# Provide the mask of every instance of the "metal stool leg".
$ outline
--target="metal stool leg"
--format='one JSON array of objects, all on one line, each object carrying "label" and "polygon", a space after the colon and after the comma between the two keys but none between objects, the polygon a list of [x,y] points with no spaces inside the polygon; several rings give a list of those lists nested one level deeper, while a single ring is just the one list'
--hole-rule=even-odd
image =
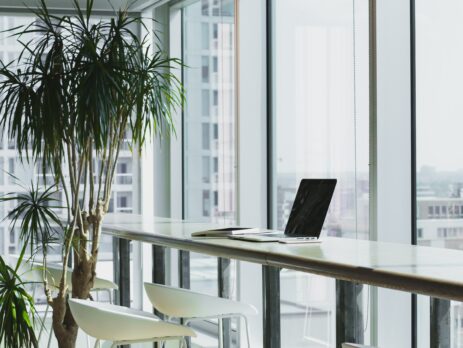
[{"label": "metal stool leg", "polygon": [[45,321],[47,317],[50,305],[47,302],[47,304],[44,316],[43,317],[41,320],[41,326],[38,337],[37,341],[40,342],[40,339],[42,334],[45,329]]},{"label": "metal stool leg", "polygon": [[50,348],[51,344],[52,337],[53,333],[53,326],[51,325],[50,329],[48,342],[47,347],[48,348]]},{"label": "metal stool leg", "polygon": [[111,289],[107,289],[109,301],[110,304],[114,303],[112,301],[112,291]]},{"label": "metal stool leg", "polygon": [[250,341],[250,332],[249,327],[248,320],[246,316],[242,315],[241,317],[244,319],[246,332],[247,343],[247,347],[250,348],[251,348]]},{"label": "metal stool leg", "polygon": [[221,318],[219,318],[219,327],[218,325],[219,333],[219,348],[223,348],[224,343],[223,326],[223,319]]}]

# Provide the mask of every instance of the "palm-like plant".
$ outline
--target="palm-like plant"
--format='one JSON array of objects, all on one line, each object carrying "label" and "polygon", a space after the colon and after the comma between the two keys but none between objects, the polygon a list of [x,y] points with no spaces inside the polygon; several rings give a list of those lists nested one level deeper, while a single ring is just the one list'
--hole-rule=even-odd
[{"label": "palm-like plant", "polygon": [[[63,257],[63,270],[57,295],[53,297],[45,283],[47,299],[53,310],[53,328],[60,347],[74,347],[77,334],[77,326],[67,306],[66,269],[71,251],[73,254],[72,297],[87,299],[94,282],[103,219],[108,210],[113,179],[122,143],[128,141],[132,149],[140,151],[148,136],[166,134],[172,130],[172,109],[182,105],[184,98],[182,86],[170,70],[182,64],[179,60],[170,58],[159,51],[153,54],[147,44],[148,38],[140,38],[136,35],[137,27],[144,25],[141,18],[129,16],[127,9],[117,10],[111,20],[92,23],[93,0],[87,0],[85,9],[80,8],[77,0],[73,0],[75,11],[74,16],[58,16],[50,13],[44,0],[40,0],[40,8],[33,11],[37,19],[32,25],[12,31],[24,48],[17,65],[0,63],[0,129],[7,132],[9,139],[15,142],[21,159],[36,161],[43,173],[52,172],[56,184],[63,190],[67,203],[67,225],[62,229]],[[28,35],[34,36],[30,41],[21,42]],[[125,138],[128,130],[131,139]],[[50,217],[43,216],[44,221]]]},{"label": "palm-like plant", "polygon": [[38,343],[34,331],[35,308],[33,298],[29,295],[25,289],[26,285],[21,279],[18,270],[23,258],[26,245],[24,245],[20,256],[14,269],[7,264],[0,255],[0,343],[7,347],[15,348],[30,347],[38,348]]}]

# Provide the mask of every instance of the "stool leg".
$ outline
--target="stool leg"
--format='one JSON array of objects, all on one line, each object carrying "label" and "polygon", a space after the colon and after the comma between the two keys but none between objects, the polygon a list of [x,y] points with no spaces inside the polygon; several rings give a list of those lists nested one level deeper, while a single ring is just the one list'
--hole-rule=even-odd
[{"label": "stool leg", "polygon": [[41,326],[38,337],[37,341],[39,342],[43,331],[44,331],[45,327],[45,321],[48,314],[49,309],[49,305],[47,302],[47,304],[44,316],[41,320]]},{"label": "stool leg", "polygon": [[247,343],[247,347],[250,348],[251,348],[250,341],[250,337],[248,321],[247,317],[243,315],[242,318],[244,319],[246,332]]},{"label": "stool leg", "polygon": [[[184,337],[185,347],[185,348],[189,348],[189,343],[191,346],[191,337],[185,338],[187,337]],[[183,325],[188,326],[189,326],[190,320],[191,319],[184,319]]]},{"label": "stool leg", "polygon": [[47,347],[48,348],[50,348],[51,344],[52,337],[53,333],[53,326],[51,325],[50,329],[48,342]]},{"label": "stool leg", "polygon": [[223,330],[223,319],[221,318],[219,318],[219,327],[218,325],[219,333],[219,348],[223,348],[224,343]]}]

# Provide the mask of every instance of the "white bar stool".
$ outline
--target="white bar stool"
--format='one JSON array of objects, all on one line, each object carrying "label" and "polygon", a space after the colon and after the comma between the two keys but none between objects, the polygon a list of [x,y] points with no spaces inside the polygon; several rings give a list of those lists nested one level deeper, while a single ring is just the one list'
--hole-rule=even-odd
[{"label": "white bar stool", "polygon": [[[184,289],[175,288],[160,284],[144,283],[145,290],[150,301],[155,309],[164,314],[170,319],[175,318],[180,319],[184,319],[186,326],[189,322],[208,319],[219,319],[219,328],[223,327],[222,320],[225,318],[241,318],[245,321],[246,335],[248,348],[250,348],[250,341],[249,328],[247,316],[254,315],[258,313],[255,307],[251,305],[231,300],[203,294]],[[219,338],[219,346],[223,347],[223,341]]]},{"label": "white bar stool", "polygon": [[180,347],[186,348],[186,342],[185,337],[192,337],[196,336],[195,332],[190,328],[182,325],[164,322],[152,314],[145,312],[125,307],[105,303],[101,303],[87,300],[69,299],[68,302],[73,316],[80,328],[88,335],[96,338],[95,348],[99,347],[101,340],[112,341],[111,347],[114,348],[120,345],[147,342],[159,342],[163,343],[170,340],[175,340],[179,341]]},{"label": "white bar stool", "polygon": [[[107,292],[109,297],[109,302],[112,303],[112,295],[113,291],[118,289],[118,285],[113,282],[102,278],[96,277],[91,292],[96,292],[97,296],[99,292]],[[58,289],[62,271],[61,265],[53,264],[47,264],[47,280],[51,287]],[[68,268],[66,277],[67,283],[67,289],[68,293],[72,293],[72,269]],[[50,328],[48,341],[47,348],[50,348],[51,344],[51,340],[53,335],[53,330]],[[47,303],[44,319],[45,320],[49,310],[49,306]],[[44,329],[44,325],[42,325],[39,335],[39,339]],[[34,267],[42,267],[42,264],[34,264]],[[87,347],[89,347],[88,340],[87,342]],[[39,276],[42,278],[42,272]]]},{"label": "white bar stool", "polygon": [[[43,283],[43,264],[35,262],[23,261],[20,267],[19,272],[24,281]],[[98,292],[106,292],[109,298],[109,302],[112,303],[112,297],[113,291],[117,290],[118,288],[117,284],[109,280],[98,277],[96,277],[91,291],[96,293],[98,296]],[[46,273],[47,281],[51,288],[58,289],[62,271],[62,266],[58,264],[51,264],[47,264],[47,269]],[[39,342],[45,327],[45,321],[49,311],[50,307],[47,303],[44,315],[41,324],[38,336],[37,335]],[[72,293],[72,269],[68,268],[67,273],[67,289],[68,293]],[[50,327],[47,347],[50,347],[53,334],[52,328]],[[12,262],[17,262],[17,258],[11,256]],[[33,296],[35,296],[35,286],[34,288]],[[87,348],[89,345],[87,341]]]}]

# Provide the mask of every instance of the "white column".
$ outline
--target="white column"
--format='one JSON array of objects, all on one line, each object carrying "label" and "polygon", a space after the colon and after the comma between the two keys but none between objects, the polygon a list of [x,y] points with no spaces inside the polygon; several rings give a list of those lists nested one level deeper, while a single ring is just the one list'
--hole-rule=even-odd
[{"label": "white column", "polygon": [[[266,121],[266,5],[265,0],[237,0],[237,39],[238,43],[237,47],[238,115],[237,129],[238,149],[238,217],[240,225],[258,226],[265,227],[267,220],[266,212],[267,200],[267,178]],[[240,300],[257,306],[260,316],[250,318],[251,334],[251,346],[257,348],[262,347],[262,280],[261,265],[241,262],[239,266],[239,274],[238,295]],[[242,342],[246,342],[242,336]]]},{"label": "white column", "polygon": [[[376,186],[373,190],[372,204],[376,218],[376,226],[372,226],[372,238],[382,241],[411,244],[411,116],[410,51],[410,1],[394,0],[377,0],[376,16],[377,70],[377,112],[376,125],[373,121],[372,135],[376,134],[372,155],[372,166],[376,166]],[[378,289],[377,315],[371,319],[377,319],[377,344],[381,347],[409,348],[411,344],[411,295],[407,293],[382,289]]]}]

